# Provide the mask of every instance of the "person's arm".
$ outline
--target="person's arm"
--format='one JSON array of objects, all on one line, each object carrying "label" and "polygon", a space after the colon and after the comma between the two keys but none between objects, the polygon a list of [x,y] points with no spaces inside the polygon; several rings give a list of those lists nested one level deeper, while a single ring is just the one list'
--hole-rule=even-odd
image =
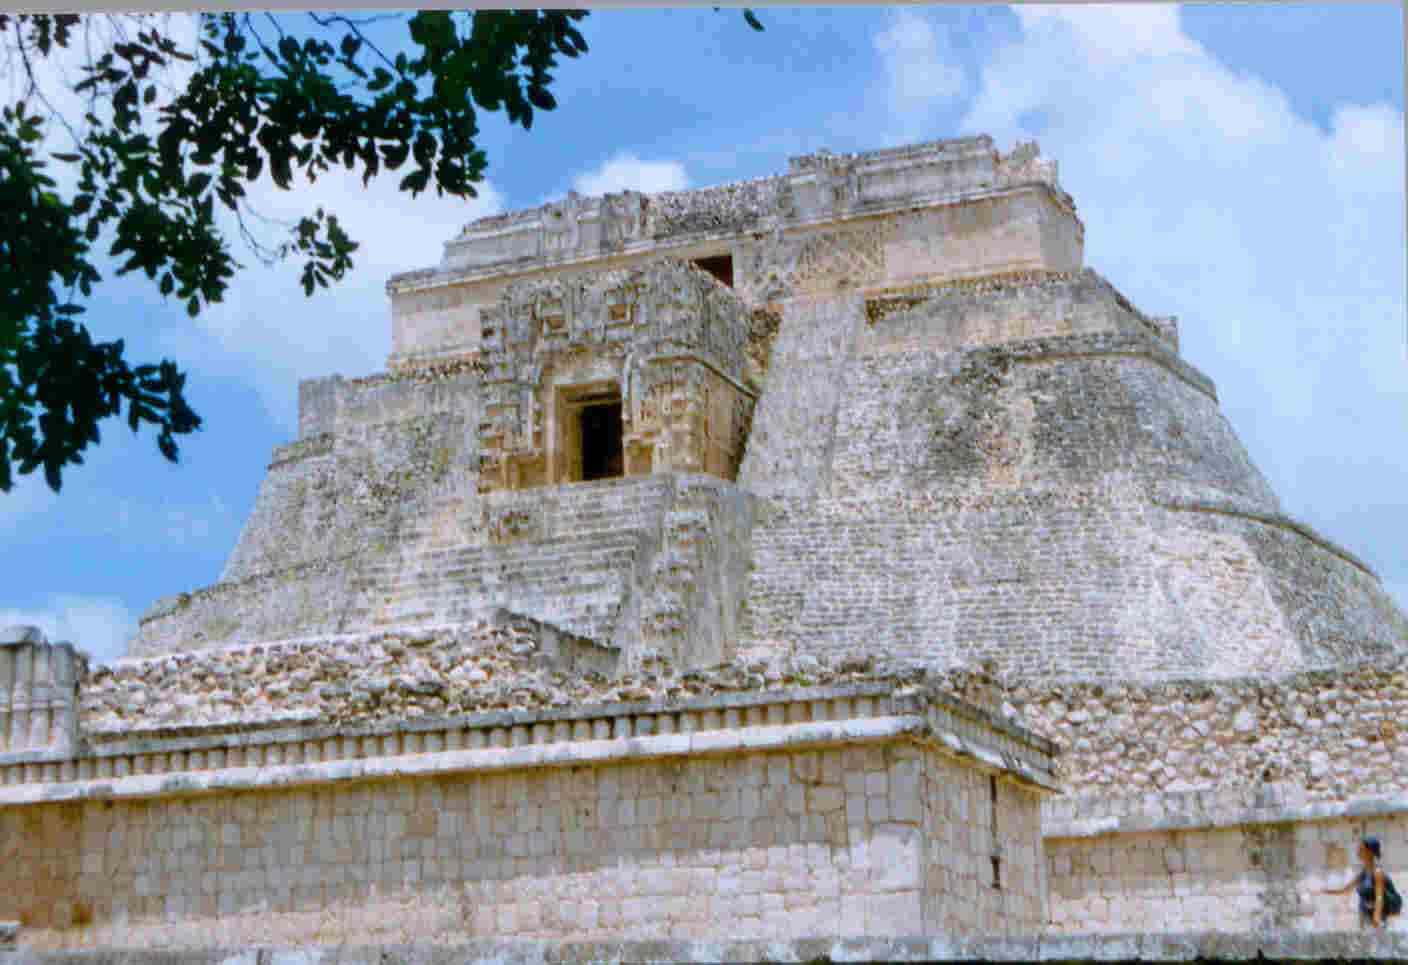
[{"label": "person's arm", "polygon": [[1358,879],[1357,875],[1341,888],[1335,889],[1326,889],[1321,892],[1324,895],[1336,896],[1347,894],[1352,891]]},{"label": "person's arm", "polygon": [[1385,872],[1380,868],[1375,870],[1374,880],[1375,884],[1375,897],[1373,919],[1374,927],[1381,927],[1383,923],[1386,887],[1385,886]]}]

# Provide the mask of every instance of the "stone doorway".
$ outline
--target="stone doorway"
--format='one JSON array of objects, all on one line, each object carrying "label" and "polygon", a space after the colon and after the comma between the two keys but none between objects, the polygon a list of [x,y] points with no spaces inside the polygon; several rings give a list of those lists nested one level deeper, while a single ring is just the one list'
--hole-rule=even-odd
[{"label": "stone doorway", "polygon": [[619,477],[624,473],[623,454],[622,403],[618,397],[613,401],[585,405],[579,410],[582,480],[587,481]]},{"label": "stone doorway", "polygon": [[719,255],[703,257],[692,260],[694,265],[710,274],[723,285],[732,288],[734,281],[733,259],[731,254],[723,254]]},{"label": "stone doorway", "polygon": [[555,480],[561,483],[617,478],[625,475],[623,438],[624,434],[622,397],[615,383],[599,383],[594,385],[559,389],[557,419],[558,431]]}]

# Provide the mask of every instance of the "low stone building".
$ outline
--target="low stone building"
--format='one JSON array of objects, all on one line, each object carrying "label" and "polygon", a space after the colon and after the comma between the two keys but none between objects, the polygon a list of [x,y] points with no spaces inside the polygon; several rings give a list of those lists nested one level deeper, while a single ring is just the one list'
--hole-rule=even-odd
[{"label": "low stone building", "polygon": [[390,280],[394,350],[384,374],[301,384],[299,439],[276,450],[252,514],[218,584],[161,600],[144,616],[129,659],[91,670],[74,648],[15,631],[0,648],[0,909],[33,948],[351,943],[764,939],[862,938],[877,955],[904,935],[1073,941],[1090,933],[1238,931],[1268,939],[1352,926],[1349,903],[1307,903],[1308,891],[1344,877],[1355,835],[1371,829],[1408,855],[1408,744],[1398,730],[1408,704],[1408,623],[1361,560],[1284,512],[1219,410],[1214,384],[1180,355],[1177,320],[1144,314],[1083,263],[1083,224],[1033,144],[1004,155],[979,136],[851,156],[806,155],[777,177],[695,191],[581,198],[477,221],[447,244],[441,265]]}]

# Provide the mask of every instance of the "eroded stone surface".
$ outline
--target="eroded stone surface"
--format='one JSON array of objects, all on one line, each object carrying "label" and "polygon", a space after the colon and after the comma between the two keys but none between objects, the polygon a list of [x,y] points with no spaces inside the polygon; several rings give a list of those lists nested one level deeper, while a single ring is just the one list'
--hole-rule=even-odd
[{"label": "eroded stone surface", "polygon": [[1183,681],[1141,684],[1126,681],[1014,687],[1004,694],[1016,721],[1064,745],[1064,774],[1075,794],[1098,796],[1142,795],[1230,787],[1295,787],[1301,803],[1393,794],[1408,791],[1408,665],[1402,658],[1302,674],[1228,680]]},{"label": "eroded stone surface", "polygon": [[995,711],[994,680],[980,670],[935,671],[924,666],[882,662],[866,651],[817,657],[770,647],[740,655],[728,663],[689,670],[655,656],[622,676],[555,668],[543,655],[537,637],[512,627],[473,623],[459,626],[370,633],[124,661],[95,669],[82,685],[82,726],[86,733],[118,734],[139,730],[290,721],[355,722],[407,720],[422,716],[588,706],[593,704],[680,702],[718,694],[774,692],[800,688],[880,681],[935,690]]}]

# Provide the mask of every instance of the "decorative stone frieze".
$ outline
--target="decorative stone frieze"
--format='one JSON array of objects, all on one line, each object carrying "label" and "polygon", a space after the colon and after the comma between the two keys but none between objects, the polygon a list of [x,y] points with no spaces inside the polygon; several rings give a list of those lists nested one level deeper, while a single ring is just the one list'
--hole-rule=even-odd
[{"label": "decorative stone frieze", "polygon": [[664,261],[643,269],[605,272],[512,286],[483,316],[484,416],[481,426],[480,492],[558,484],[583,479],[581,440],[577,438],[577,401],[601,399],[618,404],[623,465],[619,474],[629,476],[672,471],[705,472],[731,480],[736,472],[756,392],[743,382],[752,319],[740,300],[706,273],[685,263]]},{"label": "decorative stone frieze", "polygon": [[1047,190],[1062,212],[1074,218],[1074,205],[1058,184],[1055,162],[1039,160],[1036,144],[1024,144],[1004,157],[986,136],[846,155],[823,151],[790,159],[788,174],[694,190],[645,194],[630,191],[589,198],[570,192],[567,197],[538,208],[486,217],[469,224],[447,247],[442,268],[399,274],[388,285],[393,294],[420,289],[451,273],[510,269],[536,263],[558,264],[654,250],[663,254],[680,245],[732,235],[772,232],[864,214],[892,214],[902,206],[1035,187]]},{"label": "decorative stone frieze", "polygon": [[0,761],[5,755],[23,752],[69,752],[78,736],[77,687],[87,669],[87,656],[69,643],[49,643],[40,629],[30,626],[13,626],[0,631]]}]

